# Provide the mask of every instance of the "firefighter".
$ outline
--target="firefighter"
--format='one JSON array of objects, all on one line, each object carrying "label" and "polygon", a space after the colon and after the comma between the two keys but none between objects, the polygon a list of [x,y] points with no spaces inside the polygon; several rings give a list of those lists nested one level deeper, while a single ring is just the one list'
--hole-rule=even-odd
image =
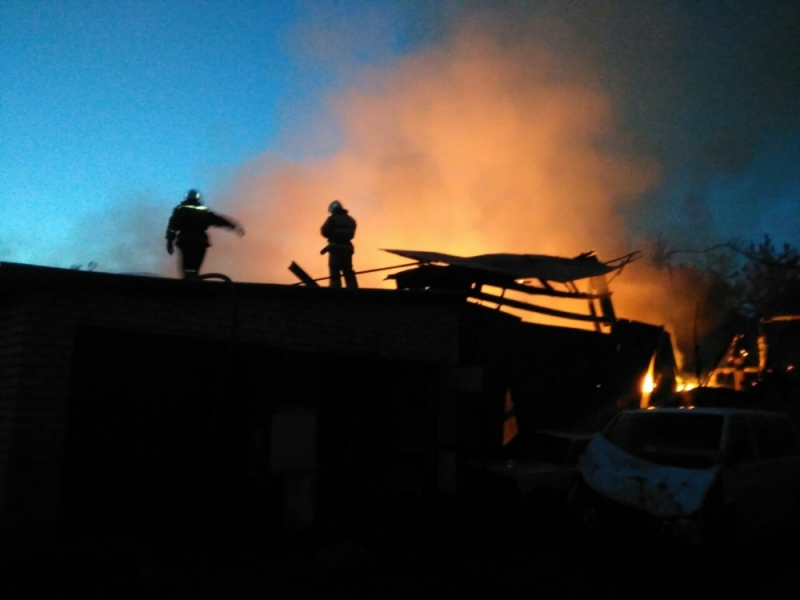
[{"label": "firefighter", "polygon": [[174,245],[178,246],[181,256],[181,267],[184,279],[196,279],[207,250],[210,245],[206,231],[208,227],[214,226],[234,230],[240,237],[244,235],[244,229],[237,223],[212,211],[202,204],[200,193],[195,189],[191,189],[187,193],[183,201],[175,207],[169,220],[166,232],[167,251],[171,256],[174,251]]},{"label": "firefighter", "polygon": [[349,288],[358,288],[356,276],[353,269],[352,260],[354,249],[352,242],[356,229],[356,222],[338,200],[334,200],[328,207],[329,216],[321,228],[321,235],[329,240],[327,246],[321,250],[321,254],[329,253],[330,288],[342,288],[341,277],[344,276],[345,286]]}]

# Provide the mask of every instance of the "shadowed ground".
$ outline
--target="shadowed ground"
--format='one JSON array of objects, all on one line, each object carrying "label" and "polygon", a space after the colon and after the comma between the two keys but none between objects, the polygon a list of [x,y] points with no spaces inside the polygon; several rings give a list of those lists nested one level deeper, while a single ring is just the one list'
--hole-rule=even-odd
[{"label": "shadowed ground", "polygon": [[609,541],[587,533],[570,520],[558,499],[544,497],[528,506],[522,516],[482,510],[449,508],[398,513],[395,507],[383,507],[359,522],[351,515],[340,522],[319,524],[313,531],[293,535],[283,534],[266,537],[238,535],[235,539],[218,528],[192,540],[162,540],[157,544],[127,540],[88,541],[34,548],[4,558],[2,597],[59,598],[124,598],[189,596],[231,598],[274,592],[315,595],[379,594],[388,598],[411,598],[428,591],[477,594],[517,592],[555,598],[617,598],[668,597],[683,593],[735,593],[737,597],[796,597],[798,550],[784,540],[720,551],[659,548]]}]

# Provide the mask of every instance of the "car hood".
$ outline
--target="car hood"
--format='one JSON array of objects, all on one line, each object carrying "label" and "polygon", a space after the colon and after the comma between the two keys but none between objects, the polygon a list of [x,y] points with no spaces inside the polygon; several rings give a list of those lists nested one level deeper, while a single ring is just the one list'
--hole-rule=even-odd
[{"label": "car hood", "polygon": [[631,455],[610,442],[600,434],[595,434],[579,461],[578,469],[586,484],[596,492],[616,502],[636,508],[661,518],[691,515],[699,510],[719,471],[719,466],[704,469],[691,469],[657,464]]}]

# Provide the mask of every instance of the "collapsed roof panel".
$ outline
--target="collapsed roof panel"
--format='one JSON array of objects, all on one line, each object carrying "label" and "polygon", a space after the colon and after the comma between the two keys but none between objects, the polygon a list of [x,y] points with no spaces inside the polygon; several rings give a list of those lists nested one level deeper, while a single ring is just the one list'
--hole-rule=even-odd
[{"label": "collapsed roof panel", "polygon": [[[638,251],[607,262],[600,262],[593,252],[586,252],[574,258],[527,254],[487,254],[470,257],[462,257],[436,252],[388,249],[384,251],[419,261],[416,267],[390,275],[387,279],[395,279],[398,289],[431,289],[464,291],[475,300],[493,302],[501,306],[568,319],[593,322],[597,325],[612,322],[616,319],[605,278],[607,274],[617,271],[636,258]],[[588,301],[588,314],[544,307],[504,297],[508,290],[530,295],[543,295],[558,298]],[[580,292],[574,282],[589,278],[589,293]],[[483,286],[497,287],[503,291],[498,295],[484,293]],[[563,284],[565,291],[555,290],[551,283]],[[540,286],[533,285],[533,280],[539,281]]]},{"label": "collapsed roof panel", "polygon": [[385,249],[384,251],[425,263],[441,263],[509,277],[514,280],[534,279],[564,283],[608,274],[620,268],[634,259],[635,252],[610,262],[600,262],[593,252],[586,252],[574,258],[569,258],[532,254],[511,254],[505,253],[480,255],[472,257],[463,257],[435,252],[411,250],[401,250]]}]

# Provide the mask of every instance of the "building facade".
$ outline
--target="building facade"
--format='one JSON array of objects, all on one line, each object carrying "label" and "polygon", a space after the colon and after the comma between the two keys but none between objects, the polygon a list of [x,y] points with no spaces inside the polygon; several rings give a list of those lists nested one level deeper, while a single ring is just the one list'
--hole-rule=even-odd
[{"label": "building facade", "polygon": [[419,498],[458,491],[461,462],[476,456],[502,455],[503,399],[512,393],[520,423],[520,438],[539,426],[594,426],[646,371],[661,329],[643,325],[652,341],[621,346],[635,349],[620,367],[620,336],[522,323],[518,318],[466,302],[462,293],[365,289],[356,290],[229,282],[225,278],[191,281],[87,272],[4,263],[0,264],[0,534],[5,540],[93,537],[159,536],[190,537],[210,528],[257,531],[308,527],[314,520],[367,512],[396,497]]}]

